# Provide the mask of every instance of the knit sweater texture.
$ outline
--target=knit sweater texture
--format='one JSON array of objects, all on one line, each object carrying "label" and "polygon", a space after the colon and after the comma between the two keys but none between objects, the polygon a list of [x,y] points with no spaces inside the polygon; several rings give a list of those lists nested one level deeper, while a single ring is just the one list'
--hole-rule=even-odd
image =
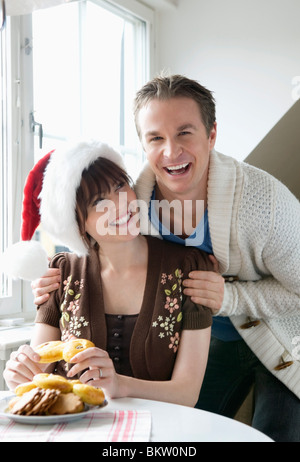
[{"label": "knit sweater texture", "polygon": [[[212,150],[210,159],[207,194],[208,200],[208,216],[213,252],[219,262],[221,275],[235,275],[239,279],[231,283],[226,283],[223,303],[219,316],[229,316],[236,329],[263,364],[296,395],[300,398],[300,249],[300,203],[282,183],[264,171]],[[149,223],[147,208],[143,204],[149,204],[155,181],[155,176],[147,163],[136,182],[136,192],[141,204],[141,214],[142,232],[160,237],[157,230]],[[260,320],[256,327],[245,329],[240,328],[250,319]],[[278,370],[274,370],[283,361],[292,362],[291,366]]]}]

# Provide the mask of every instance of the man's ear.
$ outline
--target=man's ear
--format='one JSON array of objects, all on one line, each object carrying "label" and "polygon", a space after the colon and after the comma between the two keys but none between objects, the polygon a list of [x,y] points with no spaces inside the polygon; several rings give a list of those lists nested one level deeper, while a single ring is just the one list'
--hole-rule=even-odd
[{"label": "man's ear", "polygon": [[213,127],[211,130],[209,137],[209,141],[210,149],[211,151],[214,147],[216,142],[217,132],[217,122],[214,122]]}]

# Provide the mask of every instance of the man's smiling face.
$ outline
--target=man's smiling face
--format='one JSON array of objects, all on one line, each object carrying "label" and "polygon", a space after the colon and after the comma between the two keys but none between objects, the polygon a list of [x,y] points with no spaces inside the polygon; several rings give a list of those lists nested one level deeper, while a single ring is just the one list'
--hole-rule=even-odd
[{"label": "man's smiling face", "polygon": [[199,193],[206,188],[210,151],[214,147],[216,136],[216,123],[208,136],[204,126],[198,105],[193,99],[184,97],[178,97],[165,100],[153,99],[140,109],[138,120],[142,143],[150,165],[155,173],[159,189],[165,199],[176,198],[189,198],[194,199],[199,198]]}]

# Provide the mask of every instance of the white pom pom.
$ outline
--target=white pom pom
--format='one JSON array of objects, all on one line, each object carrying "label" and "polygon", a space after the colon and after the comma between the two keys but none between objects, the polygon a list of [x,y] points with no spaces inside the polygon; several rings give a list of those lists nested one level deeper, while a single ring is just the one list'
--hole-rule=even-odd
[{"label": "white pom pom", "polygon": [[0,264],[1,271],[15,279],[22,279],[32,281],[41,277],[44,275],[48,268],[48,258],[45,250],[39,242],[35,241],[21,241],[11,246],[1,255]]}]

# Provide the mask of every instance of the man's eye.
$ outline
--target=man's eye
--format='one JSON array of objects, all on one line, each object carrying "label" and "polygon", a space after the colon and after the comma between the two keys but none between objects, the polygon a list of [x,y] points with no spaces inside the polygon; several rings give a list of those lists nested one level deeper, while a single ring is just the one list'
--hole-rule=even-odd
[{"label": "man's eye", "polygon": [[156,136],[150,139],[151,142],[155,141],[153,142],[161,140],[163,138],[159,136]]},{"label": "man's eye", "polygon": [[191,132],[187,131],[183,131],[179,133],[179,136],[191,134]]}]

